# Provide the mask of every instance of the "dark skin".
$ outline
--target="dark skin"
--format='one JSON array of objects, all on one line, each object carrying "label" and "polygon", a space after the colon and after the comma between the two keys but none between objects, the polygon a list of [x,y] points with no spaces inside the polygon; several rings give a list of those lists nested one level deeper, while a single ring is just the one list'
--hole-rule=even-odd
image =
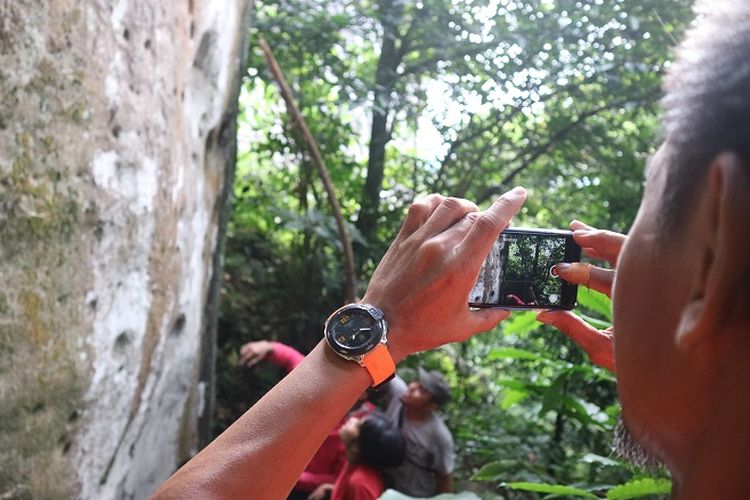
[{"label": "dark skin", "polygon": [[[628,239],[593,231],[584,238],[600,256],[617,264],[616,277],[578,265],[560,273],[567,279],[613,294],[614,335],[597,331],[569,313],[540,313],[541,321],[555,325],[583,347],[594,361],[610,369],[617,365],[618,386],[625,422],[638,441],[665,462],[672,473],[675,499],[746,498],[750,485],[747,467],[750,457],[750,386],[747,382],[750,371],[750,290],[747,285],[750,274],[750,211],[750,165],[739,155],[729,152],[718,155],[706,166],[705,177],[676,229],[667,233],[658,223],[668,169],[672,168],[658,152],[648,172],[646,194]],[[617,256],[617,241],[623,241]]]},{"label": "dark skin", "polygon": [[[613,269],[616,265],[620,252],[626,240],[626,236],[615,232],[598,230],[579,221],[573,221],[570,225],[574,240],[582,247],[584,254],[594,259],[607,261],[612,268],[603,268],[583,262],[557,265],[556,269],[559,276],[569,282],[587,287],[605,294],[611,298],[615,273]],[[593,363],[614,372],[615,368],[613,329],[597,330],[589,325],[573,312],[565,311],[543,311],[536,316],[539,321],[556,327],[582,347]]]}]

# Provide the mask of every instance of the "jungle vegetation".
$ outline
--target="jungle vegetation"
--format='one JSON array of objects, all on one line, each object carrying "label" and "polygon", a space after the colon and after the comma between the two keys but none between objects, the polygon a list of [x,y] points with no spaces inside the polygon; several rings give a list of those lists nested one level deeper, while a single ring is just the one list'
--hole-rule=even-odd
[{"label": "jungle vegetation", "polygon": [[[247,341],[272,338],[306,352],[320,340],[324,318],[345,300],[342,244],[331,207],[309,151],[288,111],[257,44],[262,36],[274,52],[321,153],[353,243],[359,296],[412,201],[431,192],[467,198],[485,206],[506,189],[521,184],[529,190],[528,202],[514,224],[528,227],[563,228],[574,218],[594,226],[626,232],[635,215],[642,190],[644,165],[658,142],[660,83],[674,47],[693,17],[689,0],[267,0],[257,3],[251,38],[251,56],[241,99],[238,166],[234,190],[234,210],[227,237],[219,334],[216,433],[232,422],[283,375],[267,365],[249,370],[236,367],[238,347]],[[543,495],[631,498],[670,490],[664,474],[636,470],[610,454],[611,437],[619,412],[614,375],[593,366],[579,349],[559,333],[534,321],[534,314],[524,313],[469,341],[410,358],[401,369],[406,375],[419,364],[442,370],[453,385],[454,399],[445,412],[457,442],[459,487],[487,497],[530,498]],[[609,300],[593,292],[579,291],[579,312],[603,328],[611,319]]]}]

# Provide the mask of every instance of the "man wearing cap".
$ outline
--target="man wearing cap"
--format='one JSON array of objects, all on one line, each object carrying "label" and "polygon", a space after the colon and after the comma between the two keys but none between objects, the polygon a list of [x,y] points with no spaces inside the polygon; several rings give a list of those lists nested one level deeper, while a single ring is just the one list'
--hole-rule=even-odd
[{"label": "man wearing cap", "polygon": [[401,466],[387,472],[389,486],[400,492],[416,497],[429,497],[438,494],[452,491],[452,473],[454,466],[454,447],[452,435],[442,418],[437,412],[440,407],[451,399],[451,390],[443,375],[437,371],[428,371],[419,367],[417,379],[408,385],[398,375],[389,383],[386,415],[399,425],[406,444],[406,458]]}]

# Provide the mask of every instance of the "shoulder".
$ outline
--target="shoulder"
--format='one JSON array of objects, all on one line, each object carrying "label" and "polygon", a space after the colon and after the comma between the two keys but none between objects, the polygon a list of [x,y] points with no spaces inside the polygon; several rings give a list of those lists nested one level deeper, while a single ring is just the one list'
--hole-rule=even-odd
[{"label": "shoulder", "polygon": [[349,493],[355,493],[354,498],[376,498],[380,496],[384,489],[382,477],[381,473],[375,469],[364,465],[359,465],[352,468],[347,487]]},{"label": "shoulder", "polygon": [[406,392],[407,388],[407,384],[400,376],[396,375],[388,384],[389,395],[393,396],[395,394],[400,395]]},{"label": "shoulder", "polygon": [[380,472],[372,467],[360,464],[356,466],[351,469],[351,478],[356,478],[356,479],[368,482],[379,482],[382,480],[382,476]]},{"label": "shoulder", "polygon": [[407,392],[407,386],[403,379],[397,376],[396,375],[388,384],[386,388],[387,392],[385,396],[385,413],[392,421],[396,422],[398,418],[398,414],[401,404],[401,397]]}]

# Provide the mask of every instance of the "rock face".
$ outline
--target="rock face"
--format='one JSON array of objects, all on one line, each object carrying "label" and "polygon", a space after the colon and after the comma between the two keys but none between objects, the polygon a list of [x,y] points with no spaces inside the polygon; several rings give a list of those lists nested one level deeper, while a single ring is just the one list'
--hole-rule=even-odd
[{"label": "rock face", "polygon": [[187,0],[176,2],[151,2],[131,0],[0,0],[0,284],[0,498],[144,498],[198,448],[198,422],[205,423],[210,402],[214,317],[219,250],[233,168],[236,107],[250,5],[242,0]]}]

